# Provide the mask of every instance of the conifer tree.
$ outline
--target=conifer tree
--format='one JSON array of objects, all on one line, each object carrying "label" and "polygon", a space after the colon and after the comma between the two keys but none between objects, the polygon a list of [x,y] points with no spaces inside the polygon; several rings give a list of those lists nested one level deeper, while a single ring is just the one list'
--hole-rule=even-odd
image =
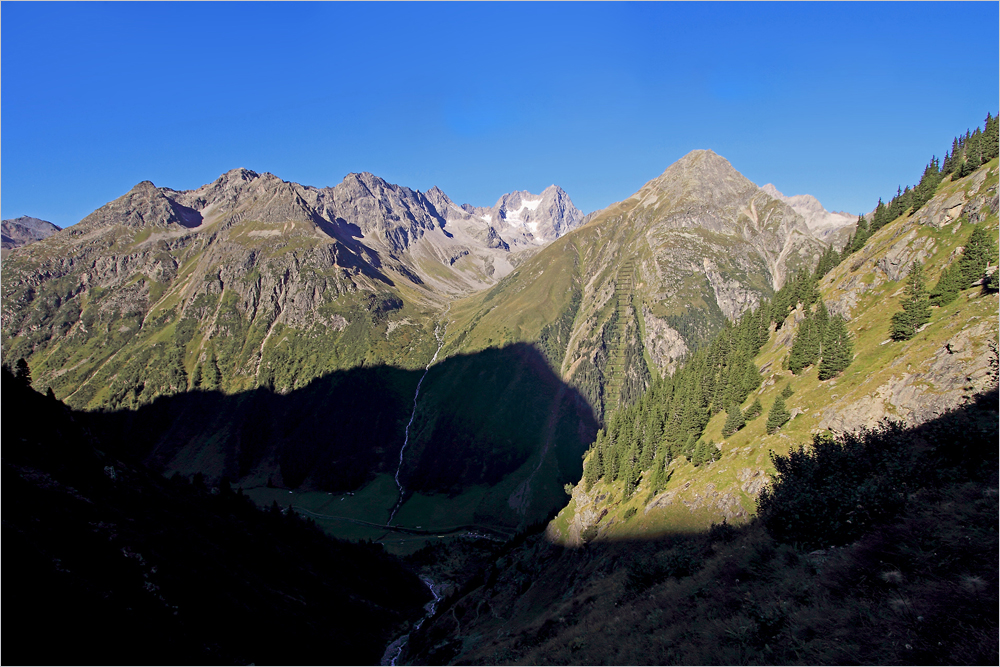
[{"label": "conifer tree", "polygon": [[880,197],[872,218],[871,229],[872,233],[879,230],[882,227],[889,221],[887,208]]},{"label": "conifer tree", "polygon": [[790,413],[787,409],[784,398],[780,396],[776,398],[767,418],[766,428],[767,434],[772,434],[782,427],[791,417]]},{"label": "conifer tree", "polygon": [[871,234],[871,232],[868,221],[864,217],[859,215],[859,218],[856,226],[856,230],[852,242],[851,252],[855,252],[864,246]]},{"label": "conifer tree", "polygon": [[744,417],[746,421],[750,421],[759,417],[762,413],[762,406],[758,397],[754,401],[751,405],[747,410]]},{"label": "conifer tree", "polygon": [[810,311],[806,310],[805,317],[800,324],[788,358],[788,369],[798,376],[804,368],[815,363],[819,356],[818,333],[815,318]]},{"label": "conifer tree", "polygon": [[924,284],[922,265],[914,260],[908,275],[906,291],[907,298],[902,303],[903,311],[895,313],[892,318],[890,333],[892,339],[897,341],[908,340],[913,337],[918,329],[930,320],[930,312],[929,301]]},{"label": "conifer tree", "polygon": [[585,490],[589,491],[592,487],[603,475],[603,471],[600,448],[596,442],[585,462],[584,469],[584,474]]},{"label": "conifer tree", "polygon": [[996,255],[995,244],[993,243],[983,225],[976,225],[973,230],[959,260],[959,265],[962,275],[962,288],[966,288],[983,277],[990,258]]},{"label": "conifer tree", "polygon": [[713,441],[699,441],[695,447],[690,458],[691,461],[696,467],[709,462],[718,458],[718,450]]},{"label": "conifer tree", "polygon": [[990,274],[985,281],[983,286],[985,290],[992,291],[996,291],[1000,290],[1000,269]]},{"label": "conifer tree", "polygon": [[780,395],[782,399],[786,399],[791,397],[794,393],[789,382],[782,390]]},{"label": "conifer tree", "polygon": [[630,497],[635,490],[641,470],[637,469],[638,450],[634,445],[627,453],[622,463],[620,474],[625,484],[625,497]]},{"label": "conifer tree", "polygon": [[214,348],[213,348],[210,353],[202,380],[202,383],[205,389],[214,390],[219,389],[221,384],[221,373],[218,364]]},{"label": "conifer tree", "polygon": [[30,387],[32,383],[30,368],[25,359],[21,357],[16,362],[14,370],[14,376],[18,383],[19,384],[26,387]]},{"label": "conifer tree", "polygon": [[650,486],[650,490],[651,496],[659,493],[664,489],[669,479],[669,476],[666,470],[666,466],[670,459],[670,457],[664,449],[662,452],[658,452],[655,458],[651,469]]},{"label": "conifer tree", "polygon": [[944,306],[955,300],[963,286],[962,271],[957,262],[950,265],[943,270],[941,275],[937,284],[931,291],[929,295],[929,302],[931,305]]},{"label": "conifer tree", "polygon": [[995,158],[1000,156],[1000,124],[997,117],[993,117],[989,112],[985,120],[983,135],[984,155],[985,161]]},{"label": "conifer tree", "polygon": [[729,405],[727,412],[727,418],[722,431],[723,435],[727,437],[737,432],[745,426],[745,419],[739,406],[734,402]]},{"label": "conifer tree", "polygon": [[830,321],[827,328],[822,361],[819,367],[818,376],[819,380],[826,380],[835,376],[848,367],[853,359],[853,343],[844,318],[836,314]]}]

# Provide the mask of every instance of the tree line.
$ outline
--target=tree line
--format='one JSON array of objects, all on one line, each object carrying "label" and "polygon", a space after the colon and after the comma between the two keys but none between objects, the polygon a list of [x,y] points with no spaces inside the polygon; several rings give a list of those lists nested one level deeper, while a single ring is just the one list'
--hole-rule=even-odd
[{"label": "tree line", "polygon": [[954,138],[951,149],[946,151],[943,161],[932,155],[917,185],[913,187],[898,188],[897,193],[887,205],[880,199],[870,219],[860,215],[854,234],[849,239],[844,249],[844,255],[855,252],[864,246],[870,236],[908,211],[916,212],[931,199],[940,183],[950,176],[953,181],[968,175],[1000,154],[999,119],[988,113],[983,127]]},{"label": "tree line", "polygon": [[[778,330],[794,307],[807,308],[819,300],[818,281],[822,269],[818,266],[815,271],[802,270],[796,274],[769,300],[764,300],[758,308],[745,312],[736,323],[728,322],[709,344],[693,353],[671,376],[654,379],[649,388],[635,403],[612,413],[605,428],[599,431],[584,463],[584,482],[587,489],[600,479],[610,482],[623,481],[626,495],[632,495],[644,474],[648,476],[653,494],[664,488],[668,479],[667,466],[675,457],[684,456],[697,466],[719,458],[722,454],[713,442],[701,439],[711,416],[723,411],[728,414],[723,433],[728,437],[762,414],[763,408],[758,397],[744,410],[741,406],[761,384],[763,379],[753,360],[770,336],[772,323]],[[829,322],[825,325],[819,350],[831,350],[822,358],[831,360],[828,377],[833,377],[851,362],[851,341],[844,322],[843,330]],[[771,434],[791,418],[785,404],[791,390],[788,386],[772,404],[766,428]],[[835,249],[824,255],[839,262]],[[834,348],[844,357],[834,356]]]}]

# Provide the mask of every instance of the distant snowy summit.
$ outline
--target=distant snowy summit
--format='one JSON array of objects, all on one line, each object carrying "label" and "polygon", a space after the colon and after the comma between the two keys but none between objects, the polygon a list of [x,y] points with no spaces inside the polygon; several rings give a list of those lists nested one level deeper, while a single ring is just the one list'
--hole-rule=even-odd
[{"label": "distant snowy summit", "polygon": [[839,246],[853,230],[853,226],[857,223],[857,216],[842,212],[828,212],[814,196],[808,194],[789,196],[783,195],[772,183],[764,184],[760,189],[771,196],[783,201],[803,217],[810,231],[818,238],[835,246]]},{"label": "distant snowy summit", "polygon": [[580,225],[585,216],[573,203],[563,189],[555,185],[551,185],[537,195],[526,191],[516,191],[502,195],[493,207],[477,207],[467,204],[457,206],[449,200],[443,201],[437,189],[438,199],[446,205],[441,208],[464,212],[465,216],[477,219],[489,227],[511,247],[530,245],[545,245]]}]

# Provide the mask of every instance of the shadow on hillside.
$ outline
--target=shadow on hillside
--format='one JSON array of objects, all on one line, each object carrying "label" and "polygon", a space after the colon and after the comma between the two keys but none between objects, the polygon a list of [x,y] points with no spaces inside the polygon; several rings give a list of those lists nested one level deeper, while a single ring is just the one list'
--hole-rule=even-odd
[{"label": "shadow on hillside", "polygon": [[[539,529],[511,540],[480,573],[441,603],[434,618],[412,635],[405,662],[417,664],[994,664],[996,643],[997,570],[998,394],[995,388],[954,411],[914,428],[886,426],[827,446],[814,446],[812,456],[798,459],[774,485],[774,501],[761,518],[743,527],[716,525],[703,532],[609,542],[594,541],[579,549],[551,543]],[[885,642],[885,636],[904,636],[905,641]]]},{"label": "shadow on hillside", "polygon": [[[159,398],[138,410],[88,414],[90,427],[109,441],[117,442],[159,472],[202,473],[211,483],[223,478],[261,484],[269,480],[283,487],[336,492],[356,489],[380,473],[396,474],[418,382],[425,371],[376,366],[333,372],[283,396],[264,387],[231,395],[213,391],[197,391]],[[401,474],[407,492],[456,494],[476,484],[492,487],[541,453],[548,465],[535,486],[548,486],[553,506],[560,500],[562,484],[579,480],[583,454],[598,429],[587,401],[553,373],[541,353],[529,344],[516,345],[448,358],[434,365],[423,383]]]},{"label": "shadow on hillside", "polygon": [[[3,606],[18,613],[7,615],[3,661],[18,664],[282,664],[292,655],[299,664],[377,664],[387,644],[422,616],[430,595],[416,574],[378,545],[330,540],[310,523],[292,513],[258,510],[248,497],[225,486],[212,492],[199,480],[165,479],[142,466],[117,458],[81,424],[82,414],[34,391],[4,368],[2,375],[4,434],[3,463],[5,572]],[[30,641],[40,627],[59,627],[59,641]]]}]

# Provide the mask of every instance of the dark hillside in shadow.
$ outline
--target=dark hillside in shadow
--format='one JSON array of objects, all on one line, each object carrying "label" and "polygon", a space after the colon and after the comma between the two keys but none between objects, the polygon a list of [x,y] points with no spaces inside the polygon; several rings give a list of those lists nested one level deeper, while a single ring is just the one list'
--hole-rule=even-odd
[{"label": "dark hillside in shadow", "polygon": [[326,537],[310,522],[280,510],[262,511],[226,484],[210,491],[198,475],[193,484],[180,477],[170,481],[138,464],[107,453],[116,443],[96,440],[83,426],[82,415],[36,392],[3,369],[4,609],[4,664],[377,664],[386,644],[422,615],[429,593],[417,577],[377,545],[340,542]]},{"label": "dark hillside in shadow", "polygon": [[405,661],[420,664],[996,664],[998,623],[998,403],[995,389],[973,403],[923,425],[907,429],[890,425],[856,436],[820,437],[806,451],[775,461],[781,475],[761,506],[761,517],[745,527],[717,526],[702,534],[672,536],[644,541],[594,542],[576,550],[551,544],[541,532],[510,542],[495,561],[439,606],[436,616],[412,637]]},{"label": "dark hillside in shadow", "polygon": [[[178,471],[187,476],[200,472],[213,484],[224,477],[248,485],[270,482],[286,488],[339,492],[357,489],[380,473],[394,474],[399,463],[406,425],[412,413],[414,392],[423,373],[379,365],[334,372],[283,396],[264,387],[234,395],[199,391],[159,398],[135,412],[92,413],[87,420],[94,432],[119,443],[160,472]],[[518,345],[448,358],[434,365],[424,383],[401,475],[407,492],[458,494],[474,485],[493,487],[527,464],[545,463],[532,478],[523,509],[505,507],[492,518],[516,526],[524,513],[540,519],[564,503],[563,484],[580,479],[582,456],[598,429],[587,402],[553,373],[542,355],[532,345]],[[518,473],[527,480],[532,471]]]}]

